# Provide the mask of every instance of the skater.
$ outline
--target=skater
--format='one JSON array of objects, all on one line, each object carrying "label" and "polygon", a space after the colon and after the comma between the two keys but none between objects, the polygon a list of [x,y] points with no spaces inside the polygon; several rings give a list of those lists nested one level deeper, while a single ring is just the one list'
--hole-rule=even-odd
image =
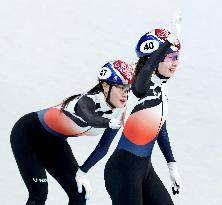
[{"label": "skater", "polygon": [[[14,126],[11,132],[10,140],[13,153],[17,163],[20,173],[29,192],[29,198],[25,205],[44,205],[47,198],[48,190],[46,171],[55,178],[65,191],[69,198],[69,205],[86,205],[86,199],[90,199],[91,189],[90,184],[86,177],[85,173],[105,155],[112,141],[122,124],[122,119],[124,115],[128,93],[133,75],[133,69],[129,64],[120,60],[109,62],[103,66],[98,75],[99,83],[93,88],[85,94],[74,95],[68,98],[58,105],[40,111],[27,114],[19,119]],[[97,146],[80,168],[67,141],[67,137],[80,137],[83,135],[87,135],[91,136],[103,133],[103,134]]]},{"label": "skater", "polygon": [[104,175],[106,188],[112,201],[112,205],[174,205],[171,197],[153,168],[151,161],[152,150],[156,140],[168,164],[171,179],[173,183],[172,189],[174,194],[178,194],[181,184],[181,180],[177,168],[175,160],[173,156],[167,131],[166,121],[168,97],[167,94],[167,82],[170,77],[174,76],[178,63],[180,44],[176,37],[175,33],[170,34],[169,30],[163,29],[154,29],[141,37],[136,47],[136,53],[139,58],[135,70],[135,75],[129,95],[129,99],[128,104],[132,104],[127,109],[126,120],[122,134],[116,149],[107,162]]}]

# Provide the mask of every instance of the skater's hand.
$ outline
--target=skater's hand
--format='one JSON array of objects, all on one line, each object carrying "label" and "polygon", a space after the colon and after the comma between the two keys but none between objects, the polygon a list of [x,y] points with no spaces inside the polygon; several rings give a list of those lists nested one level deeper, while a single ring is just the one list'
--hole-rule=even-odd
[{"label": "skater's hand", "polygon": [[86,192],[85,197],[86,200],[89,200],[91,195],[92,190],[91,187],[91,186],[87,178],[86,177],[86,173],[84,172],[80,169],[78,169],[78,170],[75,177],[76,183],[77,183],[78,193],[82,193],[82,186],[84,187]]},{"label": "skater's hand", "polygon": [[179,190],[181,187],[181,178],[177,169],[176,162],[170,162],[166,165],[168,165],[171,181],[173,182],[172,190],[174,195],[179,194]]},{"label": "skater's hand", "polygon": [[181,23],[182,21],[181,10],[178,8],[175,12],[171,20],[170,25],[170,30],[171,34],[169,35],[167,39],[170,43],[175,44],[177,40],[179,40],[181,32]]},{"label": "skater's hand", "polygon": [[109,122],[109,127],[112,129],[117,129],[121,128],[122,124],[122,120],[121,122],[120,118],[112,118]]}]

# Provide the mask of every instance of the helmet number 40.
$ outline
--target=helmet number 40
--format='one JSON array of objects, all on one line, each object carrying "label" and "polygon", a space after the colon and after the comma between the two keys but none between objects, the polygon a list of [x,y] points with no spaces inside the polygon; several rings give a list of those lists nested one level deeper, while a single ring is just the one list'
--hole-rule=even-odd
[{"label": "helmet number 40", "polygon": [[140,49],[141,52],[146,53],[151,53],[156,50],[157,50],[159,46],[159,42],[158,42],[154,40],[148,40],[146,41],[145,41],[141,44]]},{"label": "helmet number 40", "polygon": [[153,42],[148,42],[150,43],[146,43],[144,47],[144,51],[145,50],[153,49],[154,47],[154,46]]}]

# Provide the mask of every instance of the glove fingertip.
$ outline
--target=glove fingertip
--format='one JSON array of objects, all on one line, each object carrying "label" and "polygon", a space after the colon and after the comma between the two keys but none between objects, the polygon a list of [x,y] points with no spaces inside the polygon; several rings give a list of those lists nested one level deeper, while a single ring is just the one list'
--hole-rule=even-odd
[{"label": "glove fingertip", "polygon": [[86,200],[89,200],[90,198],[89,194],[88,196],[87,194],[85,197]]},{"label": "glove fingertip", "polygon": [[82,187],[78,187],[78,193],[82,193]]}]

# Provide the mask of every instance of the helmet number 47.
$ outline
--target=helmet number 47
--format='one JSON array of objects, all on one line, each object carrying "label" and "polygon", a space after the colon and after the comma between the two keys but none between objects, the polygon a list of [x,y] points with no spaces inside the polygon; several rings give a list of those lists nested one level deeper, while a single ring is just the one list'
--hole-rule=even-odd
[{"label": "helmet number 47", "polygon": [[100,76],[105,76],[107,71],[107,69],[103,69],[102,71],[101,69]]}]

